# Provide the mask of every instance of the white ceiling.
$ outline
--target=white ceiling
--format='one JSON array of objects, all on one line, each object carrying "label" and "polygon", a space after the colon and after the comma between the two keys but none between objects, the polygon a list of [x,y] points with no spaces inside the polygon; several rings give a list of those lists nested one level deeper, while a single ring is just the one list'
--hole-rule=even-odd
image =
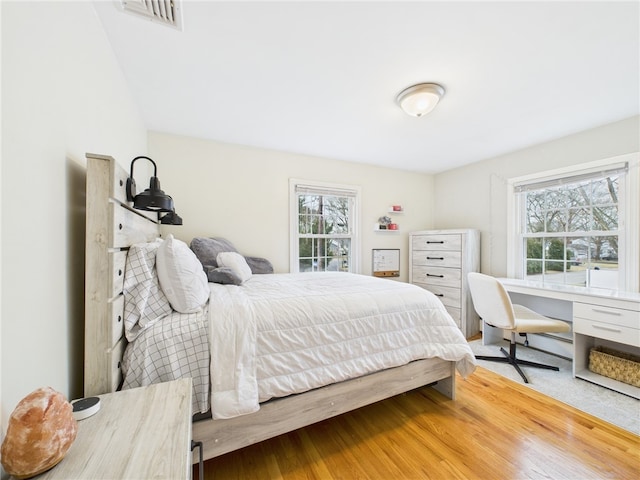
[{"label": "white ceiling", "polygon": [[[182,32],[121,12],[118,0],[97,2],[95,6],[148,129],[220,141],[430,173],[443,171],[640,114],[640,2],[585,1],[551,2],[430,2],[315,2],[244,2],[182,1],[183,27]],[[402,89],[419,82],[439,82],[447,92],[432,114],[421,118],[408,117],[396,106],[395,97]]]}]

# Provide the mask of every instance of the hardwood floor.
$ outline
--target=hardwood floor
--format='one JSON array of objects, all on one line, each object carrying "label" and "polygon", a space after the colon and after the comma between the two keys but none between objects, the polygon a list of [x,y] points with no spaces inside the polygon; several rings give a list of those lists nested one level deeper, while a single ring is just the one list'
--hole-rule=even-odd
[{"label": "hardwood floor", "polygon": [[205,462],[206,480],[247,479],[265,480],[272,479],[515,479],[640,479],[640,437],[559,402],[480,367],[468,380],[457,379],[457,401],[449,400],[431,388],[422,388]]}]

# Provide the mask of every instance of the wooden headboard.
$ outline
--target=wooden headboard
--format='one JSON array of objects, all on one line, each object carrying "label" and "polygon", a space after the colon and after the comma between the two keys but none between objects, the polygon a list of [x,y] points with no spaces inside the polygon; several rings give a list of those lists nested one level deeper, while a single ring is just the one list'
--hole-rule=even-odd
[{"label": "wooden headboard", "polygon": [[84,396],[114,392],[122,383],[121,362],[126,342],[124,335],[124,307],[123,284],[127,248],[133,244],[152,240],[160,236],[158,221],[137,210],[133,210],[126,198],[126,181],[129,175],[112,157],[87,153],[86,210],[85,328]]}]

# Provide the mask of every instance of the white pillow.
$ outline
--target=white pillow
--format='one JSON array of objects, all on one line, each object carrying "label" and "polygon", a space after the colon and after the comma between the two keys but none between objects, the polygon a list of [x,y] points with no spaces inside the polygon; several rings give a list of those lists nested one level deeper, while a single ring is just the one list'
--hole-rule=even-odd
[{"label": "white pillow", "polygon": [[200,262],[187,244],[169,235],[160,246],[157,253],[156,266],[160,285],[174,310],[183,313],[193,313],[201,309],[208,300],[210,293],[207,277]]},{"label": "white pillow", "polygon": [[230,268],[233,272],[241,281],[243,283],[252,277],[252,272],[244,257],[236,252],[219,252],[216,258],[216,261],[219,267],[225,267]]}]

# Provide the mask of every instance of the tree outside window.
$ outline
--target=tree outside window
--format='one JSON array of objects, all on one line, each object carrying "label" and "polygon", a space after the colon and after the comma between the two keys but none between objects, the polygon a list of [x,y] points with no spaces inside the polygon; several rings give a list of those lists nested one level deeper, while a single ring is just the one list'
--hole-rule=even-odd
[{"label": "tree outside window", "polygon": [[523,236],[527,279],[549,283],[589,286],[591,276],[597,276],[602,270],[617,271],[619,258],[619,220],[618,200],[621,175],[617,173],[611,175],[579,181],[562,183],[557,186],[548,186],[523,192],[524,197]]},{"label": "tree outside window", "polygon": [[355,223],[356,208],[359,191],[342,188],[330,185],[313,185],[297,184],[292,186],[292,192],[295,197],[295,215],[292,219],[295,224],[295,231],[292,240],[294,249],[292,271],[307,272],[334,271],[355,272],[354,257],[357,245]]}]

